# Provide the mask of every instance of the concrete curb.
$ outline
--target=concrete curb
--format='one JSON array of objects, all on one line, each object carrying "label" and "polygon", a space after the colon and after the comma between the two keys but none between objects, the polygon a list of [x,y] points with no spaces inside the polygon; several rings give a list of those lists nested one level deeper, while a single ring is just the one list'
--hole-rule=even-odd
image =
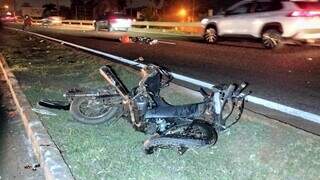
[{"label": "concrete curb", "polygon": [[44,171],[45,178],[49,180],[75,180],[68,166],[65,162],[59,150],[56,145],[51,138],[39,118],[31,109],[32,108],[26,97],[22,91],[19,85],[17,80],[11,71],[3,56],[0,53],[0,67],[3,73],[6,80],[15,103],[24,125],[27,135],[31,142],[33,150],[42,167]]}]

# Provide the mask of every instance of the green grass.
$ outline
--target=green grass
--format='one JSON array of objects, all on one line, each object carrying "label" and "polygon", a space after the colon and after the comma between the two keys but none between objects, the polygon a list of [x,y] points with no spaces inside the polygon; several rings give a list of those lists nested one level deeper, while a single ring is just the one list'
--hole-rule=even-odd
[{"label": "green grass", "polygon": [[[320,138],[302,131],[259,116],[249,116],[243,119],[230,130],[220,135],[218,142],[214,147],[190,150],[182,156],[171,150],[161,150],[152,155],[145,155],[142,150],[142,143],[148,136],[133,130],[124,118],[108,126],[104,124],[94,125],[86,125],[74,121],[68,112],[55,110],[56,116],[39,115],[41,119],[56,143],[62,151],[63,156],[77,179],[174,179],[289,179],[319,179],[320,159]],[[28,36],[6,31],[5,36],[0,38],[0,49],[7,59],[31,104],[36,107],[37,102],[42,98],[62,99],[62,93],[72,87],[82,88],[103,87],[105,83],[98,73],[98,68],[105,63],[111,64],[123,81],[131,88],[135,86],[139,79],[138,73],[122,66],[114,64],[97,57],[83,53],[61,45],[52,43],[47,41],[40,43],[40,39],[36,38],[28,41]],[[179,104],[196,101],[196,99],[174,89],[162,93],[172,103]],[[41,48],[41,50],[31,51],[32,46]]]}]

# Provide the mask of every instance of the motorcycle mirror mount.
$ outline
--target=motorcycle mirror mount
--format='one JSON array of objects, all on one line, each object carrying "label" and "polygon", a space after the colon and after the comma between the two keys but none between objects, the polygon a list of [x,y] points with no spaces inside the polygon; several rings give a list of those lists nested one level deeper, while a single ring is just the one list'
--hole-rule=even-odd
[{"label": "motorcycle mirror mount", "polygon": [[144,58],[142,57],[140,57],[136,60],[143,62],[144,60]]},{"label": "motorcycle mirror mount", "polygon": [[137,58],[132,61],[136,62],[143,62],[144,60],[144,58],[140,56],[140,57]]}]

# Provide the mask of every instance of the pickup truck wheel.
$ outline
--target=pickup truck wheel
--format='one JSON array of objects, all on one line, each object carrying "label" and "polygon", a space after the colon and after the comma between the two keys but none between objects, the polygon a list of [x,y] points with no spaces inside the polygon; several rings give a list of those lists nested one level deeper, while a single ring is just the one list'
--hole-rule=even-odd
[{"label": "pickup truck wheel", "polygon": [[272,29],[270,29],[263,32],[262,37],[262,41],[265,48],[270,49],[277,49],[282,47],[283,46],[283,42],[281,34],[278,30]]},{"label": "pickup truck wheel", "polygon": [[217,42],[218,38],[217,32],[215,28],[210,27],[205,30],[204,38],[206,42],[212,44]]}]

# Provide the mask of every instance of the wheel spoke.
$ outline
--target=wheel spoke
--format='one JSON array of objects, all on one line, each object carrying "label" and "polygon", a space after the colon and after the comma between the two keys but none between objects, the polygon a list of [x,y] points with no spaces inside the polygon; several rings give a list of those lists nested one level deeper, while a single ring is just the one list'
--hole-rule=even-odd
[{"label": "wheel spoke", "polygon": [[210,43],[214,43],[216,41],[217,37],[216,30],[212,28],[208,28],[210,29],[207,29],[205,34],[204,37],[206,41]]},{"label": "wheel spoke", "polygon": [[85,98],[81,104],[80,103],[79,109],[81,113],[85,116],[90,119],[91,118],[97,118],[102,117],[106,114],[107,114],[110,109],[110,107],[103,104],[99,100],[86,98],[86,100]]}]

